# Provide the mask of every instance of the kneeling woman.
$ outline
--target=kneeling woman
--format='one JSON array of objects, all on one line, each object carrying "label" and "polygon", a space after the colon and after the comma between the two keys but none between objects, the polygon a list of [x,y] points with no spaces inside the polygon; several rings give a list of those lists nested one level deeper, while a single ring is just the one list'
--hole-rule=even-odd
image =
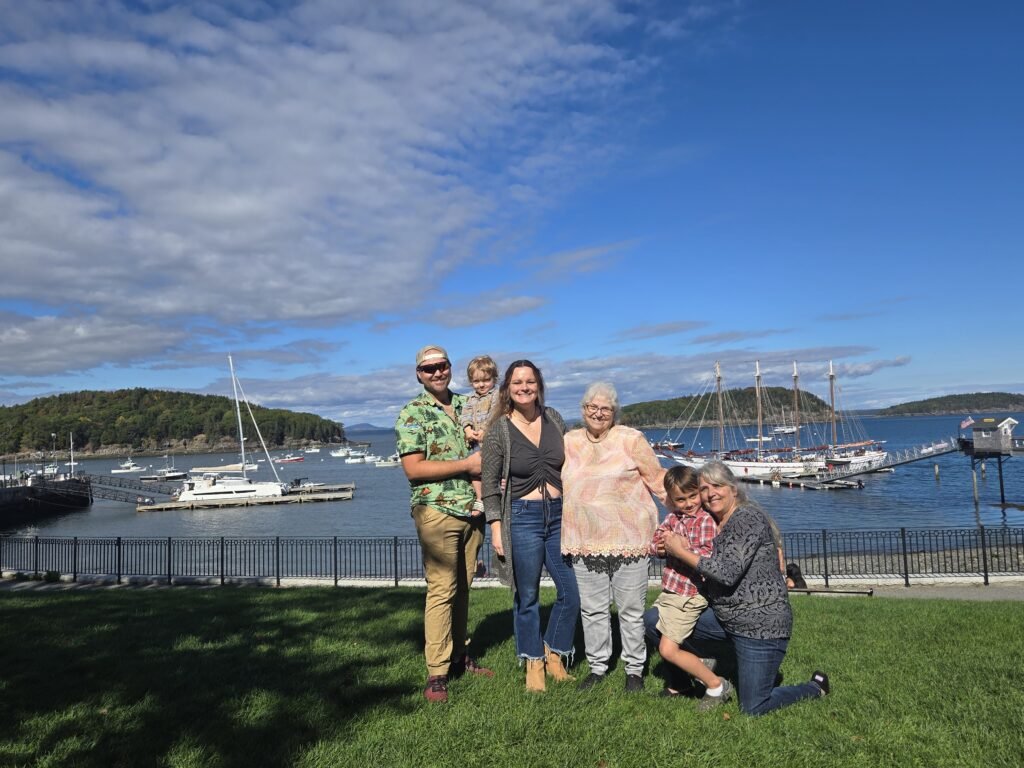
[{"label": "kneeling woman", "polygon": [[701,557],[689,550],[679,536],[665,543],[669,553],[691,566],[704,578],[710,609],[702,614],[686,646],[701,656],[713,655],[724,641],[735,651],[740,707],[744,713],[760,715],[802,700],[823,696],[829,692],[828,677],[816,671],[809,682],[791,686],[776,686],[776,679],[791,635],[793,619],[784,576],[779,567],[779,557],[767,514],[747,499],[729,468],[720,462],[708,462],[699,471],[699,487],[702,504],[719,525],[711,556]]},{"label": "kneeling woman", "polygon": [[[482,495],[486,518],[490,524],[492,545],[508,576],[501,581],[512,584],[515,640],[517,655],[526,662],[526,688],[537,691],[545,690],[545,672],[556,680],[571,680],[563,661],[574,653],[573,641],[580,609],[580,600],[576,580],[568,560],[561,554],[562,488],[561,471],[564,460],[564,421],[557,411],[543,406],[544,385],[540,370],[527,359],[510,364],[499,391],[496,412],[485,433],[482,449]],[[558,592],[542,637],[540,614],[540,576],[545,565]]]}]

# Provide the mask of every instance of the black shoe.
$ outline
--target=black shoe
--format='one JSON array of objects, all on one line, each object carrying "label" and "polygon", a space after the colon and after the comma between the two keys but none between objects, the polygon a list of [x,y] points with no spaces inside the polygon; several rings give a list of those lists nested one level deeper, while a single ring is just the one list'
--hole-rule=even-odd
[{"label": "black shoe", "polygon": [[596,685],[604,681],[606,675],[602,675],[594,673],[589,673],[581,682],[578,687],[579,690],[588,690],[592,688]]},{"label": "black shoe", "polygon": [[818,687],[821,691],[820,695],[823,696],[830,694],[830,684],[828,676],[824,673],[819,671],[813,673],[810,682]]},{"label": "black shoe", "polygon": [[644,689],[644,683],[643,678],[639,675],[627,674],[625,684],[625,691],[628,693],[633,693],[642,692]]}]

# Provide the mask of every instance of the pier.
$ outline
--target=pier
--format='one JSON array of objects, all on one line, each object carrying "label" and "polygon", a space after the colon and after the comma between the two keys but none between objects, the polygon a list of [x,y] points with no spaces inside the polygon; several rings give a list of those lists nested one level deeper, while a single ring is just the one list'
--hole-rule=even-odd
[{"label": "pier", "polygon": [[851,478],[877,472],[955,452],[959,450],[957,439],[951,437],[930,444],[887,453],[885,459],[861,465],[855,468],[847,467],[838,467],[818,474],[813,481],[801,482],[804,487],[816,489],[828,489],[821,486],[851,487],[844,482]]},{"label": "pier", "polygon": [[89,482],[94,496],[110,500],[136,504],[137,511],[142,512],[281,504],[340,501],[351,500],[354,496],[356,486],[355,482],[332,484],[306,484],[300,479],[293,480],[284,495],[271,497],[244,497],[211,499],[200,501],[156,501],[152,494],[174,496],[181,487],[177,484],[151,482],[123,476],[88,474],[80,475]]}]

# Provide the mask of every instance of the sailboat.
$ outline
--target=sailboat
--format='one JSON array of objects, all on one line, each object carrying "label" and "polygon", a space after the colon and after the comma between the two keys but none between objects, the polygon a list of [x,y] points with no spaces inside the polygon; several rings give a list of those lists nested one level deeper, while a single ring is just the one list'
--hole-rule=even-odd
[{"label": "sailboat", "polygon": [[[715,362],[715,389],[718,416],[712,453],[704,455],[663,451],[663,455],[681,464],[698,468],[710,460],[719,460],[728,466],[738,478],[749,480],[774,480],[812,476],[841,464],[859,467],[881,462],[886,456],[878,441],[866,440],[841,444],[838,440],[838,418],[835,397],[835,376],[833,366],[829,363],[831,443],[801,449],[801,434],[799,402],[799,379],[795,362],[793,369],[793,386],[794,400],[791,423],[785,425],[785,430],[773,429],[771,437],[764,434],[765,423],[759,360],[755,362],[755,398],[757,411],[756,432],[754,437],[742,438],[740,442],[730,446],[726,441],[725,414],[720,363]],[[786,435],[792,435],[792,445],[781,445],[781,438]]]},{"label": "sailboat", "polygon": [[245,440],[242,425],[239,392],[245,402],[248,412],[265,453],[269,454],[250,407],[235,373],[232,358],[229,354],[228,359],[234,397],[240,449],[240,475],[226,474],[222,471],[210,468],[197,477],[193,475],[186,479],[176,497],[176,501],[197,503],[208,502],[218,503],[225,500],[240,499],[257,502],[261,499],[272,500],[279,498],[288,492],[288,485],[282,482],[272,464],[270,465],[274,473],[275,481],[253,481],[246,476]]}]

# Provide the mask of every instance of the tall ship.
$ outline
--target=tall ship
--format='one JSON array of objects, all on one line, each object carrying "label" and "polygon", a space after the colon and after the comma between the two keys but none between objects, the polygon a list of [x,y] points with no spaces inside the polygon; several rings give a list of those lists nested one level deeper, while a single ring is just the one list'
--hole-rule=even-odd
[{"label": "tall ship", "polygon": [[[863,428],[848,414],[844,414],[836,407],[836,378],[832,361],[829,362],[829,412],[830,442],[808,441],[807,437],[820,437],[819,433],[810,430],[811,424],[801,424],[799,376],[795,361],[793,365],[793,401],[791,410],[781,417],[766,414],[759,360],[755,362],[755,386],[756,422],[751,426],[744,426],[738,412],[728,413],[720,363],[716,361],[714,374],[716,415],[712,428],[712,449],[706,453],[681,450],[681,436],[684,429],[693,426],[699,431],[705,424],[684,425],[675,439],[668,439],[656,445],[660,455],[687,466],[698,468],[711,459],[723,461],[739,479],[761,481],[814,476],[841,466],[860,469],[883,463],[887,455],[880,442],[863,436]],[[856,437],[844,442],[841,438],[841,423],[849,428],[844,431]],[[707,411],[698,407],[695,412]]]}]

